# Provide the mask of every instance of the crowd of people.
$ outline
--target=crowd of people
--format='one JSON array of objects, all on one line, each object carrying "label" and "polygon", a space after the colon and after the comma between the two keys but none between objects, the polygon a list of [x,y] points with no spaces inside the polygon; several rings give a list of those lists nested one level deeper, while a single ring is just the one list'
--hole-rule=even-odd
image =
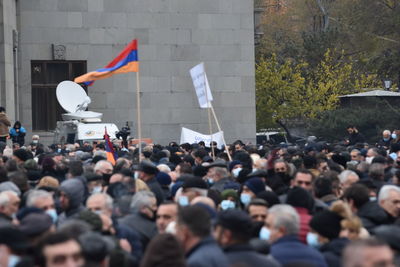
[{"label": "crowd of people", "polygon": [[[182,267],[187,266],[342,266],[346,267],[377,266],[397,266],[400,262],[400,144],[393,142],[371,146],[354,137],[354,129],[349,131],[351,141],[335,145],[322,142],[309,142],[302,148],[295,145],[257,146],[236,141],[225,150],[219,150],[213,142],[211,149],[202,142],[194,144],[179,144],[172,142],[166,146],[146,144],[128,147],[115,144],[115,165],[107,160],[107,152],[103,143],[64,144],[42,145],[37,135],[31,144],[19,143],[11,147],[0,141],[0,266],[139,266],[143,267],[162,266]],[[386,141],[386,130],[383,135]]]}]

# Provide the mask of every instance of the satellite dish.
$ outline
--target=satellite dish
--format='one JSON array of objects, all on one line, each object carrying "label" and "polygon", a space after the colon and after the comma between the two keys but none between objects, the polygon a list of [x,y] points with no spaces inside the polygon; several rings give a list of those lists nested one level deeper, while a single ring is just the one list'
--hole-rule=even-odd
[{"label": "satellite dish", "polygon": [[74,113],[81,110],[82,106],[86,104],[86,109],[87,107],[88,97],[90,104],[90,99],[87,95],[84,89],[78,84],[74,82],[70,81],[64,81],[59,83],[57,87],[56,92],[57,99],[63,109],[70,113]]},{"label": "satellite dish", "polygon": [[100,113],[89,111],[85,111],[88,106],[91,102],[90,97],[86,93],[84,89],[78,84],[74,82],[70,81],[63,81],[57,85],[56,92],[57,99],[59,103],[64,110],[68,112],[67,114],[62,114],[62,117],[66,120],[71,120],[94,119],[99,119],[102,117],[102,113]]}]

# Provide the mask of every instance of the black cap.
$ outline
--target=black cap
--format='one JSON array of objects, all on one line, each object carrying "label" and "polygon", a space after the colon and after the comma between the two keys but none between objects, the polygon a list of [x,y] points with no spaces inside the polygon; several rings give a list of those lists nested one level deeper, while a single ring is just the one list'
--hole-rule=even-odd
[{"label": "black cap", "polygon": [[344,218],[342,217],[336,213],[328,210],[325,210],[321,212],[314,215],[309,224],[311,228],[324,237],[328,238],[330,240],[337,238],[339,236],[341,229],[341,222]]},{"label": "black cap", "polygon": [[22,231],[14,227],[10,226],[0,227],[0,244],[3,244],[16,251],[25,249],[29,247],[28,241],[26,237],[22,232]]},{"label": "black cap", "polygon": [[53,224],[52,218],[47,214],[43,212],[41,213],[31,213],[24,217],[20,222],[19,229],[27,236],[36,236],[48,231]]},{"label": "black cap", "polygon": [[97,181],[102,181],[103,179],[104,178],[100,175],[93,173],[87,173],[86,176],[86,178],[88,182]]},{"label": "black cap", "polygon": [[13,152],[13,155],[23,161],[25,161],[29,159],[30,158],[28,152],[24,149],[18,149]]},{"label": "black cap", "polygon": [[147,160],[143,160],[139,165],[139,170],[147,174],[157,174],[159,171],[156,165],[152,163],[153,162]]},{"label": "black cap", "polygon": [[183,189],[190,188],[208,189],[207,183],[203,180],[201,178],[195,177],[191,177],[186,179],[185,180],[182,186]]},{"label": "black cap", "polygon": [[253,172],[252,172],[247,175],[248,178],[258,177],[262,177],[267,178],[268,174],[265,170],[257,170]]},{"label": "black cap", "polygon": [[207,166],[208,169],[214,167],[220,167],[228,169],[228,166],[226,161],[221,159],[218,159],[216,160],[212,163]]},{"label": "black cap", "polygon": [[226,229],[230,230],[233,232],[246,236],[250,239],[252,232],[253,228],[253,224],[251,219],[249,215],[243,211],[235,209],[230,209],[232,210],[228,210],[220,212],[217,217],[216,224],[221,226]]}]

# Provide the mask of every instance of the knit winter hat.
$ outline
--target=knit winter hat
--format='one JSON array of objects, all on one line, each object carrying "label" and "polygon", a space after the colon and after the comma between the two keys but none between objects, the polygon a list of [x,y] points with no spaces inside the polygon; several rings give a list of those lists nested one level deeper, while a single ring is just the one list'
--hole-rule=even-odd
[{"label": "knit winter hat", "polygon": [[319,234],[331,240],[339,237],[339,236],[341,229],[341,222],[344,218],[342,217],[336,213],[328,210],[326,210],[321,212],[314,215],[309,224],[312,229],[314,230]]},{"label": "knit winter hat", "polygon": [[249,179],[243,184],[246,185],[255,195],[265,190],[265,185],[261,178],[257,177],[255,177],[253,178]]}]

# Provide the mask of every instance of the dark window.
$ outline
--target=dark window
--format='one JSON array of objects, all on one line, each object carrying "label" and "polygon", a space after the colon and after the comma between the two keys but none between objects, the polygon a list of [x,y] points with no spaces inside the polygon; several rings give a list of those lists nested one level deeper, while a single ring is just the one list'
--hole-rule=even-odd
[{"label": "dark window", "polygon": [[65,112],[59,104],[56,98],[56,88],[59,83],[65,80],[72,80],[76,77],[86,73],[86,61],[42,61],[36,60],[31,62],[32,92],[32,114],[33,130],[37,130],[50,131],[55,129],[56,121],[61,120],[61,114]]}]

